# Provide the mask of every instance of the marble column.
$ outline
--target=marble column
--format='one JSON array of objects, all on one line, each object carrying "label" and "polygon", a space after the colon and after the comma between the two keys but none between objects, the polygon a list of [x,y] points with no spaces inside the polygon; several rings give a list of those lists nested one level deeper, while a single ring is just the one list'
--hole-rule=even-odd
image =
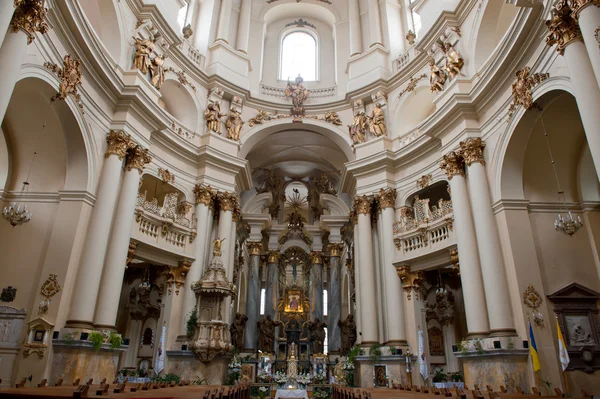
[{"label": "marble column", "polygon": [[248,319],[246,323],[244,334],[244,349],[249,350],[255,350],[257,347],[258,331],[257,324],[260,318],[260,294],[261,290],[260,267],[260,255],[262,251],[262,243],[257,241],[248,241],[247,245],[250,258],[248,264],[248,282],[246,306],[246,315]]},{"label": "marble column", "polygon": [[470,207],[467,187],[464,175],[464,160],[454,152],[444,155],[439,167],[446,172],[450,184],[455,228],[458,251],[460,255],[460,270],[461,284],[463,292],[468,334],[468,338],[487,337],[489,333],[489,325],[485,295],[484,291],[476,237]]},{"label": "marble column", "polygon": [[386,345],[399,346],[407,346],[406,336],[405,315],[402,297],[402,285],[393,263],[395,252],[393,237],[393,225],[395,218],[395,212],[396,190],[387,188],[380,190],[377,196],[382,215],[381,220],[384,258],[383,269],[383,277],[385,281],[385,291],[384,295],[387,305],[385,319],[386,317],[386,334],[387,340]]},{"label": "marble column", "polygon": [[341,318],[341,301],[342,297],[341,280],[341,254],[344,247],[344,243],[330,243],[328,247],[330,258],[328,288],[328,310],[327,314],[328,326],[328,345],[329,353],[338,353],[341,346],[341,331],[339,325]]},{"label": "marble column", "polygon": [[150,163],[152,159],[148,154],[148,150],[138,145],[129,150],[126,159],[125,171],[118,200],[105,260],[101,283],[98,295],[94,320],[94,328],[104,330],[115,330],[115,326],[128,253],[129,245],[140,178],[146,164]]},{"label": "marble column", "polygon": [[360,17],[359,0],[348,0],[349,25],[350,47],[350,51],[351,57],[358,54],[362,53],[362,38],[361,33],[362,31]]},{"label": "marble column", "polygon": [[[361,305],[360,300],[361,296],[360,291],[360,272],[358,276],[355,275],[354,282],[355,283],[354,290],[355,297],[354,306],[355,317],[357,329],[357,345],[362,341],[362,328]],[[350,216],[351,221],[353,225],[354,259],[353,257],[354,267],[354,274],[356,270],[360,270],[359,242],[358,225],[358,216],[355,210],[352,210]]]},{"label": "marble column", "polygon": [[596,78],[598,85],[600,85],[600,48],[598,40],[596,36],[596,32],[600,27],[600,2],[597,0],[571,0],[572,6],[580,28],[581,32]]},{"label": "marble column", "polygon": [[378,0],[368,0],[369,34],[370,48],[378,44],[383,45],[381,23],[381,19]]},{"label": "marble column", "polygon": [[310,275],[311,285],[311,308],[310,319],[313,320],[317,319],[322,322],[323,318],[323,296],[324,286],[323,265],[324,261],[322,252],[318,251],[314,251],[309,254],[309,258],[311,263]]},{"label": "marble column", "polygon": [[197,224],[196,222],[197,235],[194,249],[195,259],[186,278],[183,290],[183,300],[180,324],[180,336],[183,337],[187,335],[187,320],[190,313],[196,305],[196,296],[191,287],[193,282],[200,280],[204,271],[207,248],[207,243],[210,239],[210,229],[208,229],[210,208],[212,207],[214,197],[216,193],[210,186],[202,185],[196,185],[194,188],[196,207],[196,212]]},{"label": "marble column", "polygon": [[355,206],[358,217],[358,239],[360,267],[358,268],[360,283],[360,293],[361,315],[362,330],[361,345],[368,346],[378,343],[378,328],[375,285],[375,272],[373,262],[373,253],[371,219],[371,211],[372,199],[364,195],[355,199]]},{"label": "marble column", "polygon": [[115,206],[118,197],[122,168],[122,161],[128,149],[133,147],[134,143],[130,137],[122,131],[111,131],[107,137],[108,146],[105,157],[106,157],[100,177],[95,204],[90,218],[88,230],[81,256],[80,264],[71,300],[71,306],[66,327],[81,328],[92,328],[97,299]]},{"label": "marble column", "polygon": [[238,51],[245,53],[247,53],[248,49],[250,29],[252,0],[241,0],[240,14],[239,19],[237,37],[236,46]]},{"label": "marble column", "polygon": [[278,293],[278,267],[280,252],[275,250],[269,250],[267,253],[266,280],[265,295],[265,316],[269,315],[273,318],[275,318],[277,309]]},{"label": "marble column", "polygon": [[508,285],[498,232],[492,208],[488,182],[484,166],[483,150],[485,145],[480,138],[470,138],[460,143],[460,154],[468,167],[468,183],[479,254],[486,254],[481,259],[481,267],[489,320],[491,336],[512,336],[516,335],[511,306]]},{"label": "marble column", "polygon": [[221,0],[221,3],[219,13],[218,26],[216,40],[214,41],[223,41],[229,44],[229,33],[231,17],[232,7],[232,0]]},{"label": "marble column", "polygon": [[[551,46],[557,43],[557,51],[563,55],[569,71],[569,75],[590,150],[594,163],[597,175],[600,176],[600,112],[598,112],[598,104],[600,104],[600,89],[586,48],[582,41],[582,35],[572,12],[567,6],[557,10],[555,5],[551,20],[546,21],[549,32],[545,42]],[[561,0],[558,5],[562,4],[565,0]]]},{"label": "marble column", "polygon": [[[18,80],[22,63],[27,50],[27,45],[32,43],[35,38],[36,32],[43,34],[47,32],[48,28],[46,21],[46,11],[43,0],[32,0],[20,3],[18,7],[14,8],[14,0],[3,0],[0,9],[0,28],[3,35],[2,45],[0,49],[0,123],[3,121],[14,87]],[[11,22],[5,26],[7,20]]]}]

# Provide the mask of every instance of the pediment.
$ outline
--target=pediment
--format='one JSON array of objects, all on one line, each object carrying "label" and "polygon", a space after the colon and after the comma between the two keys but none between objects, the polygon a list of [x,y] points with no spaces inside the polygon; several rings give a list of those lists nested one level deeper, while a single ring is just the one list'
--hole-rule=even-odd
[{"label": "pediment", "polygon": [[577,283],[572,283],[560,289],[554,293],[547,296],[550,300],[554,302],[564,300],[584,300],[597,301],[600,297],[600,293],[581,285]]}]

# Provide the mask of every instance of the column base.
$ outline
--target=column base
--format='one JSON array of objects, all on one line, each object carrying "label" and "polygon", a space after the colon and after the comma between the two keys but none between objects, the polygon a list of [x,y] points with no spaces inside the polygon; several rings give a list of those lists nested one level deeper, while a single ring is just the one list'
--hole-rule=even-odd
[{"label": "column base", "polygon": [[115,331],[116,333],[116,326],[112,325],[105,325],[99,324],[95,324],[93,325],[94,329],[104,331],[104,330],[109,331]]},{"label": "column base", "polygon": [[384,346],[396,346],[394,347],[401,346],[406,347],[408,346],[408,342],[405,340],[389,340],[391,341],[387,341],[382,344]]},{"label": "column base", "polygon": [[128,351],[128,346],[123,345],[118,349],[111,349],[110,345],[105,343],[99,349],[95,349],[90,341],[85,341],[77,340],[73,341],[61,340],[52,340],[53,356],[51,369],[49,379],[52,382],[62,378],[65,386],[71,384],[78,378],[80,379],[80,384],[83,384],[92,377],[96,383],[106,377],[107,381],[112,381],[116,375],[118,370],[118,363],[121,352]]},{"label": "column base", "polygon": [[466,337],[468,339],[483,338],[487,338],[490,334],[490,332],[489,331],[485,331],[483,332],[469,332]]},{"label": "column base", "polygon": [[492,329],[491,331],[490,329],[489,337],[510,337],[517,336],[516,330],[514,329]]},{"label": "column base", "polygon": [[528,357],[529,349],[498,349],[496,350],[487,350],[476,353],[472,352],[454,352],[456,357],[462,360],[466,387],[472,387],[476,384],[483,388],[488,385],[494,389],[494,391],[499,391],[501,385],[505,386],[509,392],[514,392],[518,386],[526,392],[530,385]]},{"label": "column base", "polygon": [[69,328],[78,329],[76,328],[83,329],[90,329],[90,330],[94,329],[94,326],[92,321],[75,320],[67,320],[65,324],[64,328]]},{"label": "column base", "polygon": [[228,367],[231,357],[219,356],[209,362],[201,362],[192,351],[166,351],[166,356],[168,360],[165,373],[174,373],[180,376],[182,380],[188,379],[193,380],[199,377],[210,381],[209,385],[223,385],[226,380]]}]

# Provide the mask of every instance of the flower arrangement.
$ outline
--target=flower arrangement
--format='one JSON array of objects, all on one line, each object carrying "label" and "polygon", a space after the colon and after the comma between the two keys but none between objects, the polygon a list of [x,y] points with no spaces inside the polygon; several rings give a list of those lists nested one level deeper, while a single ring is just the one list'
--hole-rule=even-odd
[{"label": "flower arrangement", "polygon": [[261,370],[258,374],[257,377],[259,381],[264,382],[269,382],[270,378],[270,375],[265,370]]},{"label": "flower arrangement", "polygon": [[287,383],[288,379],[288,377],[284,372],[278,371],[277,371],[274,378],[276,383],[280,385]]},{"label": "flower arrangement", "polygon": [[326,399],[330,398],[330,393],[328,390],[324,389],[319,389],[321,390],[315,390],[313,393],[313,398],[318,399]]},{"label": "flower arrangement", "polygon": [[234,355],[231,361],[228,366],[229,369],[234,369],[241,368],[241,362],[238,355],[236,355],[238,354]]},{"label": "flower arrangement", "polygon": [[264,399],[266,395],[269,390],[269,388],[265,386],[260,386],[258,390],[259,390],[259,395],[261,399]]},{"label": "flower arrangement", "polygon": [[322,383],[327,380],[327,376],[325,372],[321,370],[317,373],[316,374],[314,378],[317,383]]},{"label": "flower arrangement", "polygon": [[311,377],[309,373],[300,373],[299,375],[298,373],[297,379],[296,377],[297,382],[303,385],[306,385],[310,383],[311,381]]},{"label": "flower arrangement", "polygon": [[351,371],[355,369],[354,363],[347,361],[346,360],[343,364],[343,369],[349,371]]}]

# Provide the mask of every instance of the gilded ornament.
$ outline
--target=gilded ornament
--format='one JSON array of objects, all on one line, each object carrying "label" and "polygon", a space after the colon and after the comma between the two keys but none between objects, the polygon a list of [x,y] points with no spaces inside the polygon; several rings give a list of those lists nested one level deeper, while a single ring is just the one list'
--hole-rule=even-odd
[{"label": "gilded ornament", "polygon": [[183,27],[182,32],[185,39],[189,39],[193,34],[193,29],[191,28],[191,24],[188,23],[187,25]]},{"label": "gilded ornament", "polygon": [[443,156],[442,160],[439,165],[442,170],[446,173],[449,180],[451,180],[454,175],[459,175],[464,176],[464,160],[455,152],[453,151]]},{"label": "gilded ornament", "polygon": [[336,126],[341,126],[342,122],[337,113],[338,112],[330,111],[325,114],[324,119],[327,122],[332,124]]},{"label": "gilded ornament", "polygon": [[451,79],[460,74],[462,69],[464,65],[464,60],[461,56],[459,52],[453,47],[451,43],[447,42],[444,45],[444,50],[446,57],[445,69],[450,76]]},{"label": "gilded ornament", "polygon": [[460,148],[457,152],[464,160],[467,166],[471,166],[472,162],[473,163],[479,162],[481,165],[485,165],[485,162],[483,154],[483,150],[486,145],[481,139],[482,138],[476,137],[478,138],[469,138],[466,140],[459,143]]},{"label": "gilded ornament", "polygon": [[158,90],[160,90],[165,80],[165,70],[164,65],[167,54],[157,55],[152,59],[150,68],[151,76],[151,84]]},{"label": "gilded ornament", "polygon": [[398,98],[399,98],[404,94],[408,92],[414,92],[419,81],[428,77],[427,76],[426,74],[422,74],[416,78],[414,76],[410,78],[410,79],[406,87],[399,93]]},{"label": "gilded ornament", "polygon": [[257,256],[261,254],[263,246],[261,241],[247,241],[247,245],[248,251],[250,255]]},{"label": "gilded ornament", "polygon": [[349,130],[349,134],[354,144],[358,144],[362,143],[366,141],[367,117],[363,111],[356,110],[354,114],[352,125],[348,125]]},{"label": "gilded ornament", "polygon": [[219,239],[221,238],[217,238],[213,241],[212,245],[213,247],[213,255],[216,256],[221,256],[222,254],[221,249],[223,241],[227,240],[225,239],[227,238]]},{"label": "gilded ornament", "polygon": [[395,208],[396,193],[396,189],[388,188],[381,188],[377,196],[378,201],[380,209],[390,208]]},{"label": "gilded ornament", "polygon": [[342,252],[344,248],[344,244],[340,242],[341,243],[330,243],[327,248],[331,257],[340,257]]},{"label": "gilded ornament", "polygon": [[41,296],[45,298],[40,304],[38,314],[47,314],[51,300],[51,298],[58,294],[62,289],[60,285],[57,280],[57,274],[50,274],[48,278],[42,285],[40,291]]},{"label": "gilded ornament", "polygon": [[126,170],[130,171],[134,168],[138,170],[139,174],[141,175],[146,164],[150,163],[153,160],[149,154],[149,150],[145,149],[138,145],[134,146],[136,147],[131,148],[128,152],[126,160]]},{"label": "gilded ornament", "polygon": [[127,152],[130,148],[132,148],[136,145],[128,134],[121,130],[111,130],[106,139],[108,146],[105,156],[107,158],[112,155],[117,155],[120,160],[121,160],[126,156]]},{"label": "gilded ornament", "polygon": [[547,45],[552,46],[556,44],[559,55],[564,55],[564,51],[567,45],[576,40],[582,40],[582,37],[578,22],[577,17],[566,0],[559,0],[552,9],[551,18],[545,22],[549,32],[545,40]]},{"label": "gilded ornament", "polygon": [[598,7],[600,7],[600,0],[570,0],[570,2],[569,3],[574,13],[577,15],[581,12],[583,8],[589,5],[594,5]]},{"label": "gilded ornament", "polygon": [[204,117],[206,124],[208,130],[220,134],[221,120],[222,116],[223,117],[227,115],[220,113],[220,104],[217,100],[216,102],[210,101],[204,113]]},{"label": "gilded ornament", "polygon": [[240,141],[241,129],[245,122],[241,118],[241,113],[235,109],[231,108],[228,115],[225,123],[228,134],[228,138],[235,141]]},{"label": "gilded ornament", "polygon": [[[47,8],[44,7],[44,0],[14,0],[14,5],[15,9],[10,24],[10,28],[13,33],[15,33],[21,30],[26,34],[28,44],[31,44],[35,38],[35,31],[43,34],[47,33],[49,27],[46,21],[47,17]],[[6,2],[10,0],[2,0]]]},{"label": "gilded ornament", "polygon": [[369,124],[369,130],[375,137],[386,136],[386,128],[384,112],[382,108],[382,103],[377,103],[373,109],[371,114],[368,118],[370,123]]},{"label": "gilded ornament", "polygon": [[239,201],[237,195],[234,193],[225,192],[221,192],[216,196],[219,202],[220,210],[225,211],[233,212],[238,205]]},{"label": "gilded ornament", "polygon": [[462,34],[460,26],[455,26],[457,27],[451,27],[450,30],[455,33],[458,37],[462,37]]},{"label": "gilded ornament", "polygon": [[303,85],[303,79],[299,74],[295,80],[294,84],[291,84],[289,79],[284,93],[286,98],[291,99],[293,106],[292,111],[292,115],[295,117],[304,116],[305,111],[303,107],[304,103],[309,97],[311,92]]},{"label": "gilded ornament", "polygon": [[457,249],[453,249],[449,251],[450,260],[454,266],[454,268],[458,268],[459,262],[459,256],[458,251]]},{"label": "gilded ornament", "polygon": [[425,276],[422,271],[414,272],[410,272],[410,266],[406,265],[402,265],[400,266],[396,266],[397,273],[403,284],[403,288],[407,294],[407,299],[410,300],[413,293],[417,301],[419,298],[419,294],[422,289],[422,285],[425,280]]},{"label": "gilded ornament", "polygon": [[288,23],[285,27],[287,28],[291,26],[294,26],[302,28],[304,27],[308,27],[312,28],[316,30],[317,28],[312,24],[306,21],[301,18],[298,19],[298,20]]},{"label": "gilded ornament", "polygon": [[181,287],[185,284],[185,277],[189,272],[191,268],[191,262],[187,261],[180,261],[178,266],[168,266],[168,269],[166,271],[166,276],[167,278],[166,283],[168,287],[168,292],[172,293],[173,288],[175,288],[175,294],[178,295]]},{"label": "gilded ornament", "polygon": [[252,118],[247,122],[249,122],[249,126],[252,127],[255,125],[259,124],[263,124],[263,122],[271,120],[272,118],[271,114],[270,114],[263,110],[259,109],[256,111],[258,111],[257,115]]},{"label": "gilded ornament", "polygon": [[444,85],[447,79],[447,74],[443,70],[438,67],[433,58],[429,59],[430,73],[430,88],[431,92],[440,92],[444,90]]},{"label": "gilded ornament", "polygon": [[537,327],[542,328],[544,327],[544,321],[543,316],[539,310],[543,302],[542,297],[530,283],[523,293],[523,304],[533,311],[531,317],[533,320],[533,322]]},{"label": "gilded ornament", "polygon": [[135,49],[132,69],[139,69],[146,76],[150,67],[151,68],[152,64],[150,56],[154,51],[155,45],[154,41],[150,39],[141,38],[137,38],[133,37]]},{"label": "gilded ornament", "polygon": [[268,251],[267,252],[267,263],[272,264],[277,264],[279,260],[280,254],[280,252],[275,250],[270,250]]},{"label": "gilded ornament", "polygon": [[371,213],[372,203],[372,199],[371,199],[365,195],[361,195],[363,196],[359,196],[355,197],[354,202],[354,207],[357,214],[369,215]]},{"label": "gilded ornament", "polygon": [[167,169],[158,168],[158,174],[165,183],[174,184],[175,182],[175,176]]},{"label": "gilded ornament", "polygon": [[323,253],[319,251],[311,251],[309,255],[309,259],[311,263],[312,264],[323,264]]},{"label": "gilded ornament", "polygon": [[211,187],[210,185],[203,185],[197,184],[194,188],[194,192],[195,196],[196,204],[200,204],[201,203],[207,206],[212,205],[213,199],[216,195],[215,191]]},{"label": "gilded ornament", "polygon": [[80,60],[72,59],[71,55],[66,55],[63,60],[63,66],[62,68],[55,64],[48,62],[44,63],[44,66],[55,73],[61,81],[59,87],[59,92],[52,97],[51,101],[64,100],[70,95],[72,95],[74,99],[78,104],[78,105],[83,113],[83,105],[81,101],[81,97],[78,92],[78,88],[82,82],[82,74],[79,68],[80,66]]},{"label": "gilded ornament", "polygon": [[173,67],[169,67],[165,69],[165,72],[171,72],[175,74],[177,76],[179,83],[185,86],[189,85],[193,92],[196,93],[197,91],[196,86],[189,81],[186,76],[184,71],[176,71]]},{"label": "gilded ornament", "polygon": [[406,36],[406,38],[408,42],[411,46],[415,44],[416,36],[416,34],[411,30],[409,30]]},{"label": "gilded ornament", "polygon": [[530,74],[531,69],[530,67],[526,67],[516,72],[516,80],[512,85],[512,95],[513,99],[508,111],[509,121],[519,106],[523,106],[527,110],[531,109],[533,105],[532,89],[543,81],[549,78],[549,73],[540,73]]},{"label": "gilded ornament", "polygon": [[358,224],[358,214],[355,209],[352,209],[349,215],[350,222],[354,225]]},{"label": "gilded ornament", "polygon": [[418,189],[422,189],[427,187],[431,184],[432,180],[432,174],[426,174],[428,175],[423,175],[421,178],[417,180],[416,184]]}]

